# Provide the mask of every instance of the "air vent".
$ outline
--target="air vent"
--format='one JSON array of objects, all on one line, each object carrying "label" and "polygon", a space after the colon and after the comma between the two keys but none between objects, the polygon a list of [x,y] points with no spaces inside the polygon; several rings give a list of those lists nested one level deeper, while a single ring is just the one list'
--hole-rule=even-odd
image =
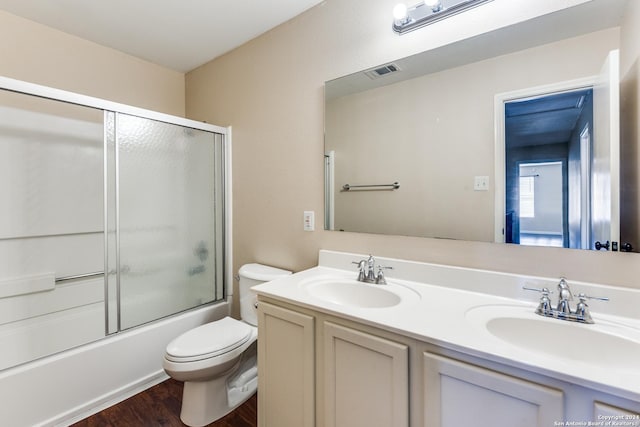
[{"label": "air vent", "polygon": [[365,73],[368,77],[372,79],[376,79],[382,77],[401,71],[400,67],[393,63],[391,63],[365,71]]}]

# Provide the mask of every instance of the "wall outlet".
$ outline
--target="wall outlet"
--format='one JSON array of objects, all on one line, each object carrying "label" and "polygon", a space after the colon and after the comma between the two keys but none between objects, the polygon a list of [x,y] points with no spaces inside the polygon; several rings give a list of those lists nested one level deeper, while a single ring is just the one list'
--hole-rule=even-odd
[{"label": "wall outlet", "polygon": [[314,211],[304,211],[304,215],[303,216],[304,220],[303,225],[303,230],[306,231],[314,231],[315,227],[315,218]]},{"label": "wall outlet", "polygon": [[475,176],[474,181],[474,190],[477,191],[488,191],[489,189],[489,177],[487,176]]}]

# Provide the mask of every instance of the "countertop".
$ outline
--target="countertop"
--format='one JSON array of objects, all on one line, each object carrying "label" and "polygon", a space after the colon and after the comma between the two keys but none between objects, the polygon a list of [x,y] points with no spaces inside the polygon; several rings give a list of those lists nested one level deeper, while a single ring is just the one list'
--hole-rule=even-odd
[{"label": "countertop", "polygon": [[[575,356],[575,351],[568,357],[553,355],[556,350],[562,355],[562,348],[553,349],[547,354],[520,347],[490,334],[468,314],[479,306],[493,306],[491,310],[509,309],[534,314],[539,295],[520,291],[523,284],[547,285],[544,278],[532,278],[498,273],[503,283],[496,287],[488,286],[490,293],[469,290],[467,284],[457,287],[447,284],[428,283],[424,276],[455,282],[455,276],[463,274],[465,278],[474,277],[474,270],[382,258],[377,260],[384,265],[393,265],[394,271],[412,271],[412,276],[421,280],[417,281],[386,275],[390,286],[399,286],[418,295],[394,306],[379,308],[363,308],[340,304],[315,297],[308,292],[307,284],[314,281],[331,278],[338,280],[355,280],[357,273],[356,269],[343,268],[362,255],[333,252],[321,251],[319,266],[252,288],[258,295],[293,304],[313,310],[345,318],[449,349],[605,392],[640,402],[640,354],[624,354],[626,358],[634,358],[638,361],[637,368],[622,367],[609,363],[593,363]],[[588,325],[553,319],[543,320],[566,323],[577,329],[622,324],[637,332],[631,340],[640,338],[640,319],[606,314],[593,310],[592,315],[597,325]],[[611,288],[588,284],[587,291],[614,294],[625,301],[619,302],[637,307],[638,290]],[[570,335],[566,337],[566,346],[582,347],[585,352],[600,343],[573,341]],[[478,270],[477,280],[481,282],[493,279],[493,272]],[[506,290],[508,297],[500,295],[501,289]],[[442,272],[450,276],[447,280],[443,279]],[[477,286],[481,290],[487,287]]]}]

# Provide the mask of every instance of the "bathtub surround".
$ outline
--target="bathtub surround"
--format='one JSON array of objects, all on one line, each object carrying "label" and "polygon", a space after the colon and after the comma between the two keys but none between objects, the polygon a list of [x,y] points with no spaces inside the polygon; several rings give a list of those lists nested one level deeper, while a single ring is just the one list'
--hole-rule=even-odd
[{"label": "bathtub surround", "polygon": [[[180,333],[206,322],[222,318],[229,313],[227,304],[200,309],[107,339],[22,366],[0,372],[0,399],[2,403],[2,424],[17,426],[58,425],[80,419],[97,410],[107,407],[167,378],[161,367],[162,354],[168,342]],[[184,74],[176,72],[119,52],[0,11],[0,75],[143,108],[184,117]],[[55,245],[46,250],[55,254]],[[60,386],[64,384],[64,393],[60,393]]]},{"label": "bathtub surround", "polygon": [[8,209],[0,222],[0,247],[3,296],[0,300],[0,346],[7,349],[0,360],[1,370],[204,304],[224,299],[225,173],[226,129],[11,79],[0,77],[1,97],[0,146],[1,193]]},{"label": "bathtub surround", "polygon": [[[190,328],[208,320],[216,320],[229,313],[223,283],[231,280],[225,236],[229,234],[226,205],[231,183],[226,177],[230,144],[227,129],[0,76],[3,118],[0,128],[3,174],[1,190],[9,210],[0,223],[0,251],[2,283],[0,345],[4,349],[0,363],[0,388],[8,405],[2,419],[12,425],[61,424],[166,378],[160,367],[162,347],[185,327]],[[150,322],[213,302],[218,305],[167,320],[162,326]],[[74,391],[51,399],[51,388],[64,381]],[[24,405],[35,400],[39,403],[34,410],[26,410]],[[109,365],[120,358],[120,367],[112,367],[117,373],[110,372]],[[94,374],[77,375],[85,368]],[[95,346],[80,346],[101,339]],[[110,381],[100,377],[108,372]],[[26,363],[45,356],[40,362]],[[80,400],[76,392],[84,389]],[[94,244],[85,244],[88,236]]]}]

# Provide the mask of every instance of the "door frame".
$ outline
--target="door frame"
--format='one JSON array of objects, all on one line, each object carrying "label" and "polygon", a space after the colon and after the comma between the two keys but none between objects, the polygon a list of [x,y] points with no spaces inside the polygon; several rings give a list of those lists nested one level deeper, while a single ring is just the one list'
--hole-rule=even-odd
[{"label": "door frame", "polygon": [[526,88],[501,93],[494,95],[494,180],[495,184],[494,231],[494,243],[505,243],[504,228],[505,230],[506,184],[506,157],[505,153],[506,147],[505,122],[505,103],[559,93],[591,88],[595,86],[598,76],[587,77]]}]

